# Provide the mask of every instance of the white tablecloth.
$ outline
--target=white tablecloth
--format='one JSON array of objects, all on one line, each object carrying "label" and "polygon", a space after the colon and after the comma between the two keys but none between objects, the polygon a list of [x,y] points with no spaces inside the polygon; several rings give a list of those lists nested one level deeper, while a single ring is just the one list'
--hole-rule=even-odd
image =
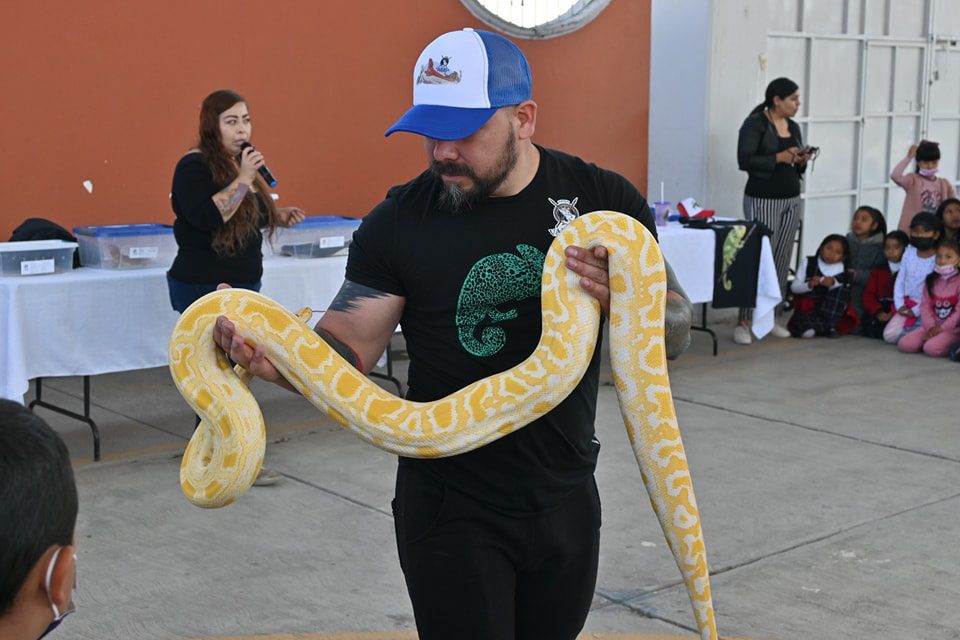
[{"label": "white tablecloth", "polygon": [[[169,336],[178,317],[170,304],[164,268],[116,271],[82,268],[67,273],[36,276],[0,277],[0,397],[22,401],[31,378],[52,376],[92,375],[167,365]],[[281,257],[265,259],[262,292],[294,311],[305,306],[324,308],[342,286],[346,256],[337,257],[303,260]]]},{"label": "white tablecloth", "polygon": [[[716,239],[715,233],[709,229],[691,229],[674,221],[665,226],[657,227],[661,250],[693,304],[712,303],[713,293]],[[769,237],[762,240],[760,264],[758,275],[758,289],[752,327],[753,333],[758,337],[763,337],[772,329],[774,321],[774,310],[782,298],[777,279]]]}]

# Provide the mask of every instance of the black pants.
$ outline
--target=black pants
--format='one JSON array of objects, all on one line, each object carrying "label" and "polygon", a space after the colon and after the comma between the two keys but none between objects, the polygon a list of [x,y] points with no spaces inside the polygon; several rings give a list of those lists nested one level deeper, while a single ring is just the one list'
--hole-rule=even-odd
[{"label": "black pants", "polygon": [[865,311],[861,317],[861,333],[864,337],[880,339],[883,339],[883,331],[886,326],[887,322],[880,320],[877,316],[869,314]]},{"label": "black pants", "polygon": [[516,518],[491,509],[468,496],[446,487],[416,468],[401,466],[398,471],[396,496],[393,507],[399,556],[414,611],[420,640],[574,640],[583,627],[592,601],[598,568],[600,518],[600,503],[594,478],[569,494],[562,504],[548,511]]}]

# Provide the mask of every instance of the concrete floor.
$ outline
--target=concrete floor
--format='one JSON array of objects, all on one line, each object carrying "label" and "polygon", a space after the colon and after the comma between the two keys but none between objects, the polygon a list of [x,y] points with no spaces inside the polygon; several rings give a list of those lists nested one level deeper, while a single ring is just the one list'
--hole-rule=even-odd
[{"label": "concrete floor", "polygon": [[[855,337],[806,341],[770,338],[746,348],[730,343],[730,325],[719,325],[721,356],[710,357],[708,338],[696,334],[690,351],[670,366],[673,390],[702,516],[719,629],[725,638],[814,639],[960,639],[960,432],[957,363],[901,354],[886,344]],[[103,432],[104,461],[94,464],[88,427],[41,408],[36,410],[64,436],[75,459],[81,502],[78,530],[80,573],[78,611],[50,638],[264,638],[343,640],[415,638],[413,618],[396,558],[390,505],[396,461],[335,426],[300,398],[262,384],[254,387],[269,425],[268,465],[287,476],[277,487],[255,488],[234,506],[212,512],[193,508],[177,487],[179,456],[193,426],[192,415],[172,385],[166,368],[93,377],[94,418]],[[693,617],[676,569],[648,502],[620,420],[614,388],[602,386],[597,429],[603,445],[598,472],[604,515],[600,576],[583,638],[691,638]],[[79,408],[80,379],[45,380],[44,399]]]}]

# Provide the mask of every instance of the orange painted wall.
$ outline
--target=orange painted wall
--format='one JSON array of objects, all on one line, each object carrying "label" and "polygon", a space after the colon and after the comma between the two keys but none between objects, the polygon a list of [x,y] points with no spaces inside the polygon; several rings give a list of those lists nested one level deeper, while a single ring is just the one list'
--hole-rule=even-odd
[{"label": "orange painted wall", "polygon": [[[236,0],[226,3],[203,0],[126,1],[118,0],[42,0],[6,3],[0,36],[0,55],[4,68],[0,90],[0,194],[0,241],[25,217],[48,217],[69,228],[80,225],[173,221],[168,196],[174,164],[195,139],[199,102],[213,89],[231,87],[246,96],[255,124],[253,138],[279,180],[280,204],[299,205],[311,215],[334,214],[361,217],[394,185],[420,172],[425,164],[419,138],[405,133],[383,138],[382,133],[411,103],[413,63],[422,47],[441,32],[466,26],[483,27],[458,0],[373,1],[325,0]],[[517,41],[530,60],[534,77],[534,98],[540,106],[537,142],[576,154],[622,173],[643,189],[647,172],[650,0],[613,0],[594,22],[571,35],[542,41]],[[83,189],[85,179],[93,183],[92,194]]]}]

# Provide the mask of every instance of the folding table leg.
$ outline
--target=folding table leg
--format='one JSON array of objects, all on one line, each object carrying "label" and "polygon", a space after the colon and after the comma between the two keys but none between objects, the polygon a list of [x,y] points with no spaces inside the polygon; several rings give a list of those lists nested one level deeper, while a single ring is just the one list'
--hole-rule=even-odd
[{"label": "folding table leg", "polygon": [[713,356],[718,356],[718,340],[717,336],[713,330],[707,328],[707,304],[702,302],[702,323],[700,326],[694,325],[690,326],[692,330],[708,333],[711,337],[713,342]]},{"label": "folding table leg", "polygon": [[386,351],[386,365],[387,373],[383,374],[375,372],[371,372],[369,376],[386,380],[391,382],[396,385],[398,391],[398,395],[402,397],[403,393],[402,388],[402,383],[394,376],[393,369],[393,361],[389,345]]},{"label": "folding table leg", "polygon": [[58,406],[42,400],[42,378],[36,378],[36,398],[27,407],[32,410],[36,406],[42,407],[80,421],[85,422],[90,426],[93,435],[94,443],[94,461],[100,461],[100,435],[99,430],[95,422],[90,418],[90,376],[83,376],[83,396],[84,414],[81,415]]}]

